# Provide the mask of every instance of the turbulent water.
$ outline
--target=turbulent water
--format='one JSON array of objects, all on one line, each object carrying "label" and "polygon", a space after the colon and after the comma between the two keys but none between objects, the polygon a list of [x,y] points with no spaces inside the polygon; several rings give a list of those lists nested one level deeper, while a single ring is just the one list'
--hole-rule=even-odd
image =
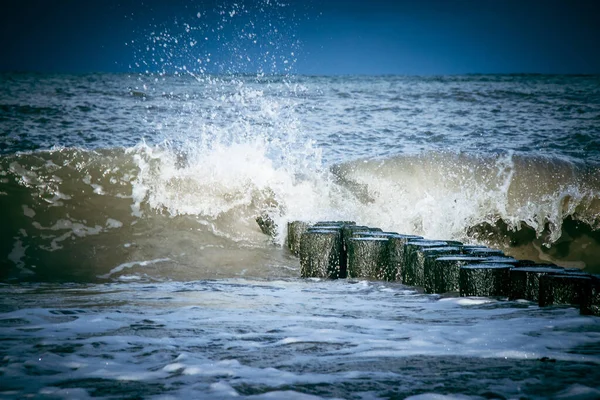
[{"label": "turbulent water", "polygon": [[[303,398],[321,397],[382,398],[427,395],[545,398],[551,396],[594,398],[599,397],[600,322],[573,309],[539,309],[535,304],[487,299],[440,299],[395,283],[300,281],[298,262],[283,246],[287,221],[348,220],[402,233],[491,245],[513,256],[600,272],[600,78],[596,76],[493,75],[422,77],[343,77],[147,74],[45,75],[0,74],[0,312],[0,396],[65,398],[104,397],[226,397]],[[279,227],[276,237],[264,236],[254,219],[266,213]]]},{"label": "turbulent water", "polygon": [[596,77],[533,76],[385,77],[278,77],[168,76],[160,78],[120,75],[51,76],[3,75],[1,104],[3,140],[0,162],[0,205],[3,211],[2,252],[4,279],[91,281],[144,274],[161,278],[190,279],[247,275],[255,277],[293,276],[286,259],[259,230],[254,217],[267,212],[280,227],[276,243],[282,244],[287,220],[343,219],[426,237],[488,243],[518,257],[600,272],[600,79]]}]

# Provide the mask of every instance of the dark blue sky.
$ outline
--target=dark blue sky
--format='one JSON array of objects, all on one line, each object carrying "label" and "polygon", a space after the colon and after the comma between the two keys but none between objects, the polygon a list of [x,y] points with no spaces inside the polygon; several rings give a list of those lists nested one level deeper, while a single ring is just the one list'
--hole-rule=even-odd
[{"label": "dark blue sky", "polygon": [[303,74],[427,74],[494,73],[600,73],[600,1],[586,0],[403,0],[327,1],[278,0],[288,6],[273,5],[275,0],[236,1],[30,0],[5,0],[0,15],[0,70],[14,70],[68,72],[110,72],[138,70],[164,70],[169,72],[184,66],[190,71],[229,72],[280,72],[288,70]]}]

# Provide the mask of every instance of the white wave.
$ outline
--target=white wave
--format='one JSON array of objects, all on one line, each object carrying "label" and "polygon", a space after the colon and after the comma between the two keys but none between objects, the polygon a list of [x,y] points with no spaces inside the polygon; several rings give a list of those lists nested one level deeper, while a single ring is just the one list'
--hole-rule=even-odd
[{"label": "white wave", "polygon": [[106,274],[97,277],[103,279],[108,279],[114,274],[133,267],[135,266],[139,266],[143,267],[157,263],[171,261],[169,258],[161,258],[157,259],[138,261],[134,261],[121,264],[113,268]]}]

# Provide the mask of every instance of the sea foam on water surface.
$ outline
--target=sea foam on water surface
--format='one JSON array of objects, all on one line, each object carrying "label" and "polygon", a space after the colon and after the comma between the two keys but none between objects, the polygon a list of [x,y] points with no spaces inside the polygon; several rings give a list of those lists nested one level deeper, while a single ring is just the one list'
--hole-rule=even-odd
[{"label": "sea foam on water surface", "polygon": [[[115,283],[96,285],[62,285],[0,286],[6,302],[0,325],[3,337],[19,339],[3,341],[3,377],[7,380],[3,390],[24,386],[19,393],[51,393],[54,387],[84,390],[96,396],[130,392],[147,397],[155,395],[199,395],[219,392],[223,397],[290,390],[315,396],[344,398],[361,392],[367,397],[389,397],[390,392],[402,397],[419,393],[460,393],[471,396],[491,390],[506,395],[547,396],[560,392],[577,380],[564,371],[587,375],[589,385],[573,388],[571,393],[594,393],[599,355],[590,350],[598,343],[598,322],[569,308],[547,311],[532,305],[499,306],[494,303],[462,304],[456,299],[437,301],[436,297],[420,294],[398,284],[373,282],[227,279],[214,281],[145,283]],[[551,374],[556,378],[541,387],[538,378]]]}]

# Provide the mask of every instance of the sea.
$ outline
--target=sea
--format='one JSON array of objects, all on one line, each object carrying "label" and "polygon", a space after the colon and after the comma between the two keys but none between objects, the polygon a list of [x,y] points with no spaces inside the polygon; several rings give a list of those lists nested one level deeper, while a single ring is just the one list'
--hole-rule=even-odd
[{"label": "sea", "polygon": [[[171,73],[80,74],[0,73],[0,399],[117,399],[242,398],[255,399],[489,399],[600,399],[600,317],[582,316],[576,306],[541,307],[529,301],[432,295],[401,283],[350,279],[301,279],[299,262],[284,245],[288,221],[348,220],[389,231],[491,246],[515,257],[600,273],[600,76],[515,74],[509,75],[409,76],[311,76],[288,74],[196,74],[182,70]],[[266,216],[277,226],[273,235],[264,235],[255,219]]]}]

